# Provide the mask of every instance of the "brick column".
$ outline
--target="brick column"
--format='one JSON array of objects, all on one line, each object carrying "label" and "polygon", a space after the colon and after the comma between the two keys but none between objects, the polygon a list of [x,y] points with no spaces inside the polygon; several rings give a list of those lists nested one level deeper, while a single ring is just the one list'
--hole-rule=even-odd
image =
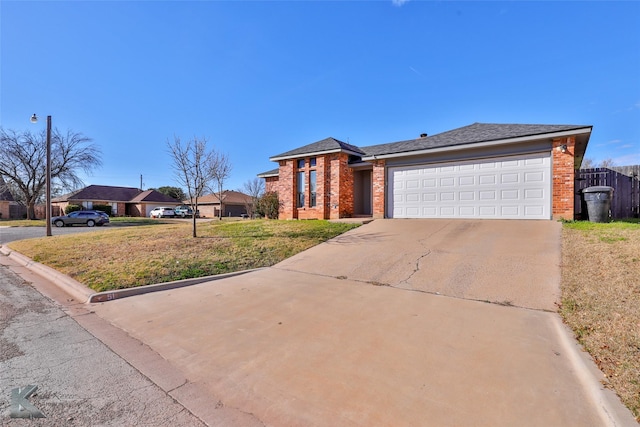
[{"label": "brick column", "polygon": [[385,160],[373,160],[373,166],[372,177],[373,209],[372,216],[377,219],[385,217]]},{"label": "brick column", "polygon": [[297,218],[296,197],[296,187],[295,178],[294,161],[293,159],[279,161],[279,176],[277,188],[280,204],[279,219],[293,219]]},{"label": "brick column", "polygon": [[[575,137],[571,137],[554,139],[552,145],[552,175],[553,179],[552,188],[552,215],[554,219],[559,219],[574,220],[574,214],[575,176],[574,157],[575,153]],[[563,153],[561,149],[564,144],[567,150]]]},{"label": "brick column", "polygon": [[353,199],[354,184],[353,171],[348,165],[349,156],[345,153],[332,154],[328,160],[328,184],[329,182],[328,192],[330,190],[328,219],[335,219],[349,217],[353,216],[354,197]]},{"label": "brick column", "polygon": [[327,167],[329,162],[326,156],[320,156],[316,158],[316,207],[318,211],[318,219],[329,219],[329,197],[330,187],[326,186],[327,180],[326,178],[327,174]]}]

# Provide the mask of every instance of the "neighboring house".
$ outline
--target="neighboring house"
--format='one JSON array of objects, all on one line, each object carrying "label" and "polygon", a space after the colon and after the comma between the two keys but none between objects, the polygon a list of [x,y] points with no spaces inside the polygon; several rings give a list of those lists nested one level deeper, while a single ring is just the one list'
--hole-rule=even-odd
[{"label": "neighboring house", "polygon": [[[243,193],[235,191],[225,190],[222,194],[222,204],[217,194],[209,194],[198,198],[198,208],[201,217],[218,217],[221,209],[222,209],[222,216],[227,217],[238,217],[247,214],[247,205],[252,203],[251,197]],[[188,199],[183,202],[188,205],[192,205]]]},{"label": "neighboring house", "polygon": [[182,202],[155,190],[149,190],[143,191],[137,188],[94,185],[91,185],[84,188],[62,196],[52,199],[52,205],[60,207],[63,213],[67,205],[79,205],[86,209],[93,209],[95,205],[107,205],[111,206],[113,216],[120,216],[147,217],[154,208],[163,206],[172,207],[180,205]]},{"label": "neighboring house", "polygon": [[575,172],[581,164],[592,129],[591,125],[474,124],[431,136],[422,134],[419,138],[391,143],[360,147],[329,138],[271,157],[271,161],[278,162],[280,168],[257,175],[265,179],[265,191],[277,191],[280,202],[280,219],[333,219],[356,216],[368,216],[376,218],[409,218],[574,219]]},{"label": "neighboring house", "polygon": [[10,219],[10,206],[14,199],[11,193],[7,187],[3,178],[0,175],[0,219]]}]

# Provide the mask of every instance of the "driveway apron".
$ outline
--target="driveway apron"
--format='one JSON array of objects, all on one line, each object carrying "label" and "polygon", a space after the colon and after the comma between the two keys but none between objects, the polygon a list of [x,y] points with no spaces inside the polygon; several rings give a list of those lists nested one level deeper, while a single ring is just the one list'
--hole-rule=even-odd
[{"label": "driveway apron", "polygon": [[598,387],[598,372],[580,352],[554,311],[558,295],[560,251],[560,225],[546,221],[377,220],[270,268],[235,277],[93,305],[94,312],[152,348],[193,382],[210,392],[211,407],[230,408],[249,414],[256,423],[273,426],[514,426],[585,426],[622,425],[619,421],[620,403]]}]

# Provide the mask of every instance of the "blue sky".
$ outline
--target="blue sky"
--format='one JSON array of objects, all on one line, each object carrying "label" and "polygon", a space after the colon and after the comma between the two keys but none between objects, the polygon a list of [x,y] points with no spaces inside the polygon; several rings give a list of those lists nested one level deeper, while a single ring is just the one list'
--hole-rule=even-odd
[{"label": "blue sky", "polygon": [[145,188],[176,184],[165,144],[174,138],[204,137],[218,150],[227,153],[234,168],[225,188],[238,189],[256,174],[277,167],[268,157],[330,136],[360,146],[410,139],[422,133],[434,134],[476,122],[594,125],[586,156],[597,162],[610,157],[618,165],[640,164],[640,2],[618,1],[461,2],[435,1],[21,1],[0,1],[0,126],[20,131],[44,129],[44,120],[33,126],[28,117],[52,115],[54,127],[83,133],[101,147],[103,166],[85,179],[85,183],[139,187],[141,174]]}]

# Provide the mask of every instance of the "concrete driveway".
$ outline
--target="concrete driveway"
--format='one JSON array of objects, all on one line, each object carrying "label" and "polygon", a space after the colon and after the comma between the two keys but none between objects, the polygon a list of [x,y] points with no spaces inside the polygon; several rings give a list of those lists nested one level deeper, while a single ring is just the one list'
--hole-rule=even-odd
[{"label": "concrete driveway", "polygon": [[[614,395],[600,386],[601,374],[578,347],[554,311],[559,292],[560,225],[551,221],[377,220],[270,268],[226,279],[93,305],[90,310],[124,331],[160,357],[199,392],[182,400],[194,400],[185,406],[210,425],[330,426],[545,426],[550,425],[577,426],[633,425],[633,418]],[[145,363],[133,364],[145,373]]]},{"label": "concrete driveway", "polygon": [[409,290],[421,291],[467,299],[495,302],[506,305],[555,311],[560,297],[560,249],[561,223],[546,221],[476,221],[454,220],[379,220],[378,221],[297,255],[279,264],[277,268],[350,279],[375,284],[382,284]]}]

